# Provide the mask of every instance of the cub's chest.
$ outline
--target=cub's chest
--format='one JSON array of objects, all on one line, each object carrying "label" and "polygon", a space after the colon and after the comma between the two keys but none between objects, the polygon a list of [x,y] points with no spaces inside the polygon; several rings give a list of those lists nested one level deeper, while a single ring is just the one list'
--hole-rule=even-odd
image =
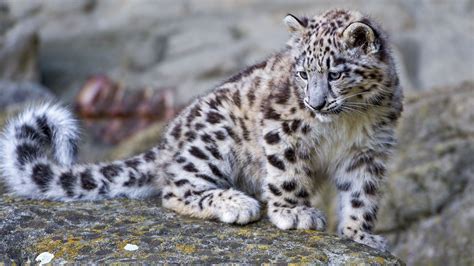
[{"label": "cub's chest", "polygon": [[312,144],[314,142],[312,156],[314,166],[319,170],[329,171],[339,164],[343,160],[360,147],[364,147],[369,140],[369,130],[365,125],[365,123],[348,123],[344,121],[339,123],[335,123],[318,125],[312,137],[313,139]]}]

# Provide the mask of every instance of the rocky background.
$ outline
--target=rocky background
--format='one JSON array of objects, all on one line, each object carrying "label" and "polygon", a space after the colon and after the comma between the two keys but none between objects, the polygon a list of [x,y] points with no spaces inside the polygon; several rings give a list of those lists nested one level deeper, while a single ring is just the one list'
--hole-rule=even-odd
[{"label": "rocky background", "polygon": [[[400,145],[390,168],[390,177],[377,231],[389,237],[393,253],[409,265],[425,264],[442,265],[473,265],[474,242],[474,0],[364,0],[345,1],[333,0],[147,0],[0,0],[0,125],[11,115],[32,101],[55,99],[65,102],[75,109],[84,122],[84,142],[81,146],[81,161],[121,158],[145,149],[157,141],[164,123],[193,97],[210,89],[225,77],[281,48],[288,35],[280,20],[288,13],[309,15],[335,7],[357,9],[368,13],[378,20],[390,34],[402,82],[406,92],[405,111],[398,130]],[[174,231],[170,218],[173,214],[156,207],[153,201],[134,203],[115,201],[97,206],[53,203],[18,201],[3,195],[0,200],[0,259],[23,262],[33,259],[42,251],[54,251],[67,261],[96,259],[100,256],[113,259],[107,261],[123,261],[107,253],[106,239],[87,238],[86,234],[110,234],[117,246],[124,242],[123,236],[129,234],[150,252],[159,253],[155,247],[160,245],[168,250],[160,237]],[[360,247],[348,244],[324,234],[318,243],[301,244],[297,238],[282,236],[289,243],[286,248],[304,245],[295,253],[282,255],[270,247],[272,238],[262,245],[241,239],[236,242],[249,244],[256,255],[246,262],[277,261],[295,261],[344,262],[329,255],[328,250],[349,250],[360,255]],[[193,262],[215,262],[211,254],[201,253],[199,244],[178,242],[177,253],[190,255],[186,257],[165,253],[150,257],[145,253],[126,257],[128,262],[143,258]],[[129,231],[89,230],[69,235],[81,228],[108,223],[117,224],[118,230],[127,224],[139,228],[155,226],[153,213],[166,213],[160,222],[170,224],[170,231],[143,234]],[[224,233],[235,235],[234,229],[261,236],[269,228],[263,223],[240,229],[228,227]],[[321,198],[321,208],[334,214],[333,191],[328,186]],[[367,253],[362,256],[364,261],[395,262],[388,254]],[[115,208],[143,209],[138,215],[142,220],[121,222],[127,213]],[[117,218],[108,222],[100,218],[102,212]],[[248,251],[248,247],[235,244],[236,250]],[[105,108],[112,98],[117,108]],[[201,223],[202,228],[217,226],[207,223]],[[149,113],[159,105],[159,113]],[[236,261],[226,252],[227,260]],[[54,215],[65,218],[46,219]],[[309,233],[302,238],[315,237]],[[190,234],[198,233],[186,228]],[[312,247],[316,253],[308,254]]]}]

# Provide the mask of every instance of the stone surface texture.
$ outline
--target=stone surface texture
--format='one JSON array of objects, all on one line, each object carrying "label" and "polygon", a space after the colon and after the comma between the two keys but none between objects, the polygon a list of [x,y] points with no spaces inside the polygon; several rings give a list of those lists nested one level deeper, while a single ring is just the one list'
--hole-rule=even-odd
[{"label": "stone surface texture", "polygon": [[[37,255],[43,252],[54,254],[53,263],[58,264],[67,262],[84,263],[114,263],[118,262],[149,263],[190,263],[194,264],[227,263],[329,263],[334,264],[357,263],[403,265],[402,261],[388,253],[380,252],[365,246],[324,233],[309,230],[305,231],[286,231],[278,230],[266,221],[244,226],[225,225],[211,221],[205,221],[182,217],[160,207],[158,200],[113,200],[101,202],[63,203],[20,200],[2,196],[0,200],[0,234],[2,238],[0,245],[0,261],[22,264],[34,261]],[[128,244],[138,245],[138,251],[128,251],[123,248]]]},{"label": "stone surface texture", "polygon": [[381,208],[379,231],[391,237],[394,247],[393,252],[406,260],[407,264],[472,265],[474,261],[474,172],[474,82],[467,82],[454,87],[439,88],[427,93],[422,93],[407,99],[405,111],[398,132],[400,144],[391,168],[385,202]]}]

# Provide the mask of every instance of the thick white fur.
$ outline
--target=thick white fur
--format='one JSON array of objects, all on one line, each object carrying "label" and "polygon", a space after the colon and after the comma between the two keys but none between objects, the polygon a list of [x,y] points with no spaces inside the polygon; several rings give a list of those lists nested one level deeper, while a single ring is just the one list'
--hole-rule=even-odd
[{"label": "thick white fur", "polygon": [[[17,138],[15,134],[15,129],[25,125],[29,125],[36,128],[36,119],[43,116],[47,117],[49,123],[53,126],[51,142],[54,148],[53,153],[56,164],[66,166],[72,165],[75,161],[76,151],[76,147],[78,139],[78,131],[77,123],[70,112],[66,109],[57,104],[48,103],[29,107],[22,113],[8,122],[0,137],[0,170],[9,188],[16,194],[29,197],[37,190],[37,186],[31,182],[29,173],[30,169],[26,167],[22,171],[17,164],[17,157],[16,150],[18,145],[24,141]],[[52,147],[41,147],[40,156],[38,161],[48,162],[47,152]]]},{"label": "thick white fur", "polygon": [[[115,176],[113,183],[106,179],[100,172],[101,167],[108,165],[107,163],[89,164],[75,164],[79,135],[78,124],[69,110],[57,104],[47,103],[28,107],[23,113],[8,122],[0,137],[0,173],[10,192],[15,195],[33,199],[47,199],[64,201],[83,200],[96,200],[124,196],[131,198],[141,198],[159,193],[156,185],[132,186],[123,186],[124,182],[130,181],[129,171],[120,160],[111,164],[120,164],[123,170]],[[48,142],[41,142],[31,137],[20,137],[16,135],[19,129],[24,125],[30,126],[42,134],[37,124],[37,119],[45,116],[51,134]],[[32,170],[34,166],[39,164],[47,165],[52,172],[53,179],[48,182],[47,189],[42,190],[32,179]],[[17,148],[24,143],[34,144],[38,149],[35,158],[21,167],[18,162]],[[75,175],[72,187],[74,196],[67,196],[65,191],[61,184],[60,175],[69,172]],[[156,164],[152,162],[146,162],[142,161],[135,172],[137,180],[142,174],[151,173],[156,173]],[[90,177],[97,186],[93,189],[83,189],[81,175],[87,170],[90,172]],[[108,189],[107,193],[99,194],[99,190],[105,185]]]}]

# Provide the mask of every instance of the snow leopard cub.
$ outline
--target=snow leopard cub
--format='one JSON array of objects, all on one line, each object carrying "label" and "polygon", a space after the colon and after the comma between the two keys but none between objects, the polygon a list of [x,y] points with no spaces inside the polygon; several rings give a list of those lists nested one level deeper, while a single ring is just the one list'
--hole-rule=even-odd
[{"label": "snow leopard cub", "polygon": [[145,153],[120,161],[92,164],[74,164],[77,147],[77,126],[70,113],[58,105],[45,105],[28,110],[8,124],[1,139],[0,160],[1,172],[10,191],[16,195],[30,198],[68,201],[77,200],[96,200],[117,197],[139,198],[156,194],[162,197],[163,206],[179,213],[205,219],[215,219],[228,223],[245,224],[259,219],[264,202],[269,220],[280,229],[308,229],[325,230],[326,222],[324,215],[311,204],[321,182],[330,179],[338,189],[339,221],[338,234],[378,249],[386,249],[384,238],[371,234],[377,214],[381,185],[386,171],[385,164],[395,143],[394,128],[402,109],[402,94],[395,68],[384,33],[373,21],[357,12],[333,10],[312,18],[298,18],[289,14],[284,20],[291,34],[286,47],[262,62],[248,68],[224,82],[207,95],[196,99],[171,122],[158,145]]}]

